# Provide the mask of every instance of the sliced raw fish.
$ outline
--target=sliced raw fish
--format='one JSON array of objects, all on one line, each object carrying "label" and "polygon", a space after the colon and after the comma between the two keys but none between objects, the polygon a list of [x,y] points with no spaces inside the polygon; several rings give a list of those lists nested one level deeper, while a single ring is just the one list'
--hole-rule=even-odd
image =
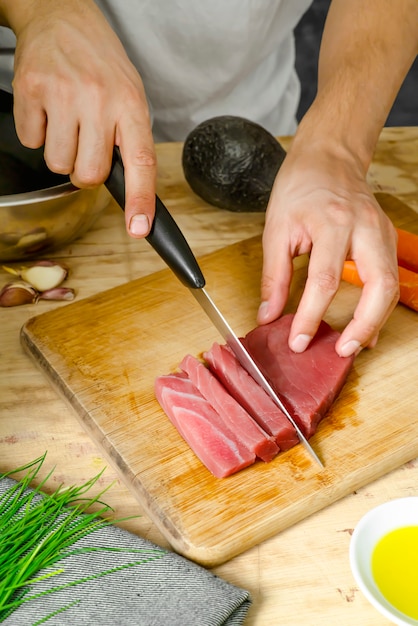
[{"label": "sliced raw fish", "polygon": [[227,390],[237,401],[265,431],[273,437],[281,450],[289,449],[299,442],[295,429],[279,408],[263,389],[254,380],[240,364],[230,348],[226,345],[220,345],[215,342],[209,351],[203,353],[203,357],[213,372]]},{"label": "sliced raw fish", "polygon": [[158,377],[155,382],[155,393],[158,401],[170,420],[197,456],[213,475],[222,478],[234,473],[255,462],[255,454],[249,451],[247,447],[243,445],[232,431],[227,429],[223,420],[216,411],[197,389],[184,373],[174,373]]},{"label": "sliced raw fish", "polygon": [[267,462],[272,460],[277,454],[279,449],[272,437],[266,433],[229,392],[204,364],[192,355],[186,355],[180,365],[180,369],[186,373],[193,384],[217,412],[223,420],[226,427],[233,431],[238,439],[259,458]]},{"label": "sliced raw fish", "polygon": [[325,415],[343,387],[355,357],[339,357],[335,350],[335,345],[340,333],[332,329],[326,322],[322,321],[314,338],[304,353],[295,353],[288,347],[288,340],[293,314],[288,314],[267,325],[259,326],[246,335],[243,342],[307,438],[312,436],[319,422]]}]

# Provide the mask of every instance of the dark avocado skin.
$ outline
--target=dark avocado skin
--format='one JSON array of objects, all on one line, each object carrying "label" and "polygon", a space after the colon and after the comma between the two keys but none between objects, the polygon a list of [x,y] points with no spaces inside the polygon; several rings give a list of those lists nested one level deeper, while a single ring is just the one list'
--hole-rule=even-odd
[{"label": "dark avocado skin", "polygon": [[224,115],[212,118],[201,123],[188,135],[184,143],[182,155],[182,164],[185,177],[193,191],[209,204],[235,212],[260,212],[266,209],[274,180],[286,153],[278,141],[260,125],[241,117]]}]

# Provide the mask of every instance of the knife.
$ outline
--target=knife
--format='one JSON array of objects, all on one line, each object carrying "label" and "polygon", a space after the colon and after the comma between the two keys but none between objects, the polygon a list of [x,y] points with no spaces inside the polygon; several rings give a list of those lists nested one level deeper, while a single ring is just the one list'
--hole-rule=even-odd
[{"label": "knife", "polygon": [[[303,434],[293,418],[252,357],[232,329],[205,289],[206,281],[196,259],[179,227],[161,200],[156,195],[156,206],[155,217],[149,234],[146,239],[184,285],[188,288],[223,338],[232,350],[242,366],[273,400],[293,426],[300,441],[315,461],[323,468],[323,464]],[[115,147],[113,154],[111,171],[105,185],[113,197],[123,210],[125,206],[125,191],[124,168],[119,149]]]}]

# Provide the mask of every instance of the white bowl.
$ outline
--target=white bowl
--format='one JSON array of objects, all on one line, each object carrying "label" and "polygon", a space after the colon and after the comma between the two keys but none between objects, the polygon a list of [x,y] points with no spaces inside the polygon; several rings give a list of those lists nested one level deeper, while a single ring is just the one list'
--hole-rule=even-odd
[{"label": "white bowl", "polygon": [[372,574],[371,563],[372,555],[377,542],[390,531],[409,526],[418,526],[418,497],[406,497],[389,501],[372,509],[360,520],[353,533],[350,544],[350,564],[353,575],[362,593],[375,608],[391,622],[400,626],[418,626],[418,620],[412,618],[397,610],[382,594],[377,586]]}]

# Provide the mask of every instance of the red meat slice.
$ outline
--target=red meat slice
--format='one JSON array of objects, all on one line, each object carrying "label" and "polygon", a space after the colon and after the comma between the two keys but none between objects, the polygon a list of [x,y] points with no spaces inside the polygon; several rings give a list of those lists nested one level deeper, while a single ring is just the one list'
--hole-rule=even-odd
[{"label": "red meat slice", "polygon": [[232,431],[241,442],[260,459],[267,462],[272,460],[277,454],[279,449],[272,437],[267,435],[265,431],[255,422],[247,412],[234,398],[204,364],[192,355],[186,355],[179,367],[186,373],[193,384],[223,419],[225,426]]},{"label": "red meat slice", "polygon": [[293,315],[288,314],[267,325],[259,326],[246,335],[243,342],[260,367],[264,374],[278,394],[306,437],[312,436],[319,422],[325,415],[343,387],[355,356],[339,357],[335,350],[335,343],[340,335],[323,320],[314,338],[306,351],[302,353],[294,353],[288,346],[288,338]]},{"label": "red meat slice", "polygon": [[264,430],[273,437],[281,450],[286,450],[297,444],[299,440],[295,430],[289,421],[266,392],[261,388],[240,364],[231,350],[228,346],[214,343],[211,349],[202,355],[212,371],[218,378],[226,389]]},{"label": "red meat slice", "polygon": [[175,373],[158,377],[155,382],[155,391],[157,399],[170,420],[197,456],[213,475],[222,478],[234,473],[246,467],[255,461],[255,455],[246,448],[230,430],[226,428],[223,420],[196,388],[184,373]]}]

